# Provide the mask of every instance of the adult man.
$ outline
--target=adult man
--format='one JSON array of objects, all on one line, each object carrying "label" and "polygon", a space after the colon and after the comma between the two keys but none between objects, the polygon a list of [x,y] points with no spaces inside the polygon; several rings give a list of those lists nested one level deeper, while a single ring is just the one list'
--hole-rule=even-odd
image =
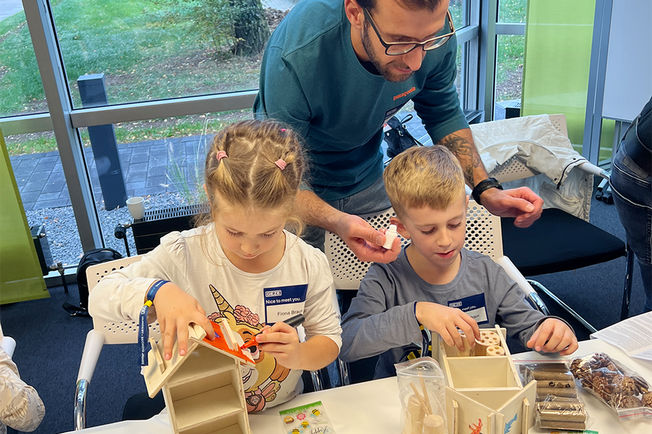
[{"label": "adult man", "polygon": [[[454,83],[456,75],[456,41],[448,7],[449,0],[312,0],[299,2],[274,32],[267,46],[261,69],[260,90],[253,108],[258,116],[267,116],[286,122],[303,136],[310,163],[310,190],[302,190],[297,199],[298,213],[307,224],[327,229],[338,234],[362,261],[389,262],[396,258],[400,250],[397,240],[391,250],[383,250],[384,235],[372,228],[357,215],[381,210],[390,207],[382,181],[382,158],[380,147],[383,123],[411,99],[433,141],[449,148],[461,162],[467,182],[487,209],[500,216],[516,216],[515,225],[529,227],[541,214],[542,200],[528,188],[503,191],[488,178],[473,142],[472,136],[460,107]],[[308,228],[306,239],[313,245],[323,244],[323,232]]]}]

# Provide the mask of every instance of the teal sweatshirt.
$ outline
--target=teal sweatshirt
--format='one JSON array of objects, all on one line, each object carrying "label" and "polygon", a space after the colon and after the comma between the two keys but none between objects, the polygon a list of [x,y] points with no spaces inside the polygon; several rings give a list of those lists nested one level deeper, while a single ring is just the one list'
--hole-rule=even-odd
[{"label": "teal sweatshirt", "polygon": [[427,52],[420,69],[404,82],[389,82],[380,75],[369,72],[359,61],[353,49],[350,34],[350,24],[344,13],[344,0],[312,0],[299,2],[279,25],[268,42],[261,68],[259,93],[254,103],[254,111],[257,118],[272,118],[287,123],[303,137],[310,164],[308,180],[314,192],[324,200],[331,201],[347,197],[368,187],[381,177],[383,168],[380,148],[383,124],[408,101],[413,98],[415,107],[434,143],[450,133],[468,127],[459,103],[454,81],[456,77],[456,39],[452,38],[443,47]]}]

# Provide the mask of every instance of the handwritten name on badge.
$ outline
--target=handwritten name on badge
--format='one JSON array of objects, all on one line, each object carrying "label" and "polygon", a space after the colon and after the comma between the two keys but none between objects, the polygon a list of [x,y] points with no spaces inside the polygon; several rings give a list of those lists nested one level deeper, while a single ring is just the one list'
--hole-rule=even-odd
[{"label": "handwritten name on badge", "polygon": [[306,284],[268,288],[263,289],[265,308],[266,323],[272,323],[283,320],[299,313],[303,313],[306,297],[308,285]]},{"label": "handwritten name on badge", "polygon": [[459,299],[447,301],[448,306],[454,308],[458,308],[469,315],[477,322],[481,324],[488,321],[488,317],[486,307],[486,302],[484,292]]}]

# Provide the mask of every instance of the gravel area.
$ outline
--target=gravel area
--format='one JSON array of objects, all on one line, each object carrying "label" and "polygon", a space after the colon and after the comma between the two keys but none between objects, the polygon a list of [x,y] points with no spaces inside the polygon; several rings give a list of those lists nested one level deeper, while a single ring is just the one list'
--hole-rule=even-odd
[{"label": "gravel area", "polygon": [[[68,267],[76,267],[83,253],[72,208],[71,206],[53,208],[45,208],[26,212],[29,226],[44,224],[53,262],[59,262]],[[132,222],[127,207],[118,208],[107,212],[101,205],[98,210],[105,245],[116,250],[126,257],[124,240],[114,237],[114,230],[117,224]],[[182,196],[177,193],[165,193],[163,194],[145,196],[145,210],[152,210],[169,208],[181,206],[186,204]],[[127,236],[130,252],[133,256],[136,251],[131,229],[127,229]]]}]

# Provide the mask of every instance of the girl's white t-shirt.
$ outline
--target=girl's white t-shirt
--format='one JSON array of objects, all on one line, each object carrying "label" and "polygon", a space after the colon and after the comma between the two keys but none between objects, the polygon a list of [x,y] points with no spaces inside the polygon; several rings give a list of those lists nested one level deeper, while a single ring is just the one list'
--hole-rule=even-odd
[{"label": "girl's white t-shirt", "polygon": [[[341,333],[339,313],[336,305],[332,278],[327,259],[323,253],[285,230],[286,243],[284,255],[274,269],[261,273],[247,273],[235,267],[226,257],[210,224],[184,232],[173,232],[163,237],[159,246],[128,267],[113,272],[101,280],[89,295],[89,312],[93,317],[109,321],[137,320],[148,289],[158,279],[170,280],[197,299],[209,318],[225,317],[232,329],[245,339],[261,330],[264,326],[300,313],[306,317],[303,325],[307,339],[316,335],[327,336],[341,347]],[[251,348],[256,367],[242,366],[242,374],[248,411],[255,412],[283,403],[302,391],[301,370],[288,370],[256,347]]]}]

